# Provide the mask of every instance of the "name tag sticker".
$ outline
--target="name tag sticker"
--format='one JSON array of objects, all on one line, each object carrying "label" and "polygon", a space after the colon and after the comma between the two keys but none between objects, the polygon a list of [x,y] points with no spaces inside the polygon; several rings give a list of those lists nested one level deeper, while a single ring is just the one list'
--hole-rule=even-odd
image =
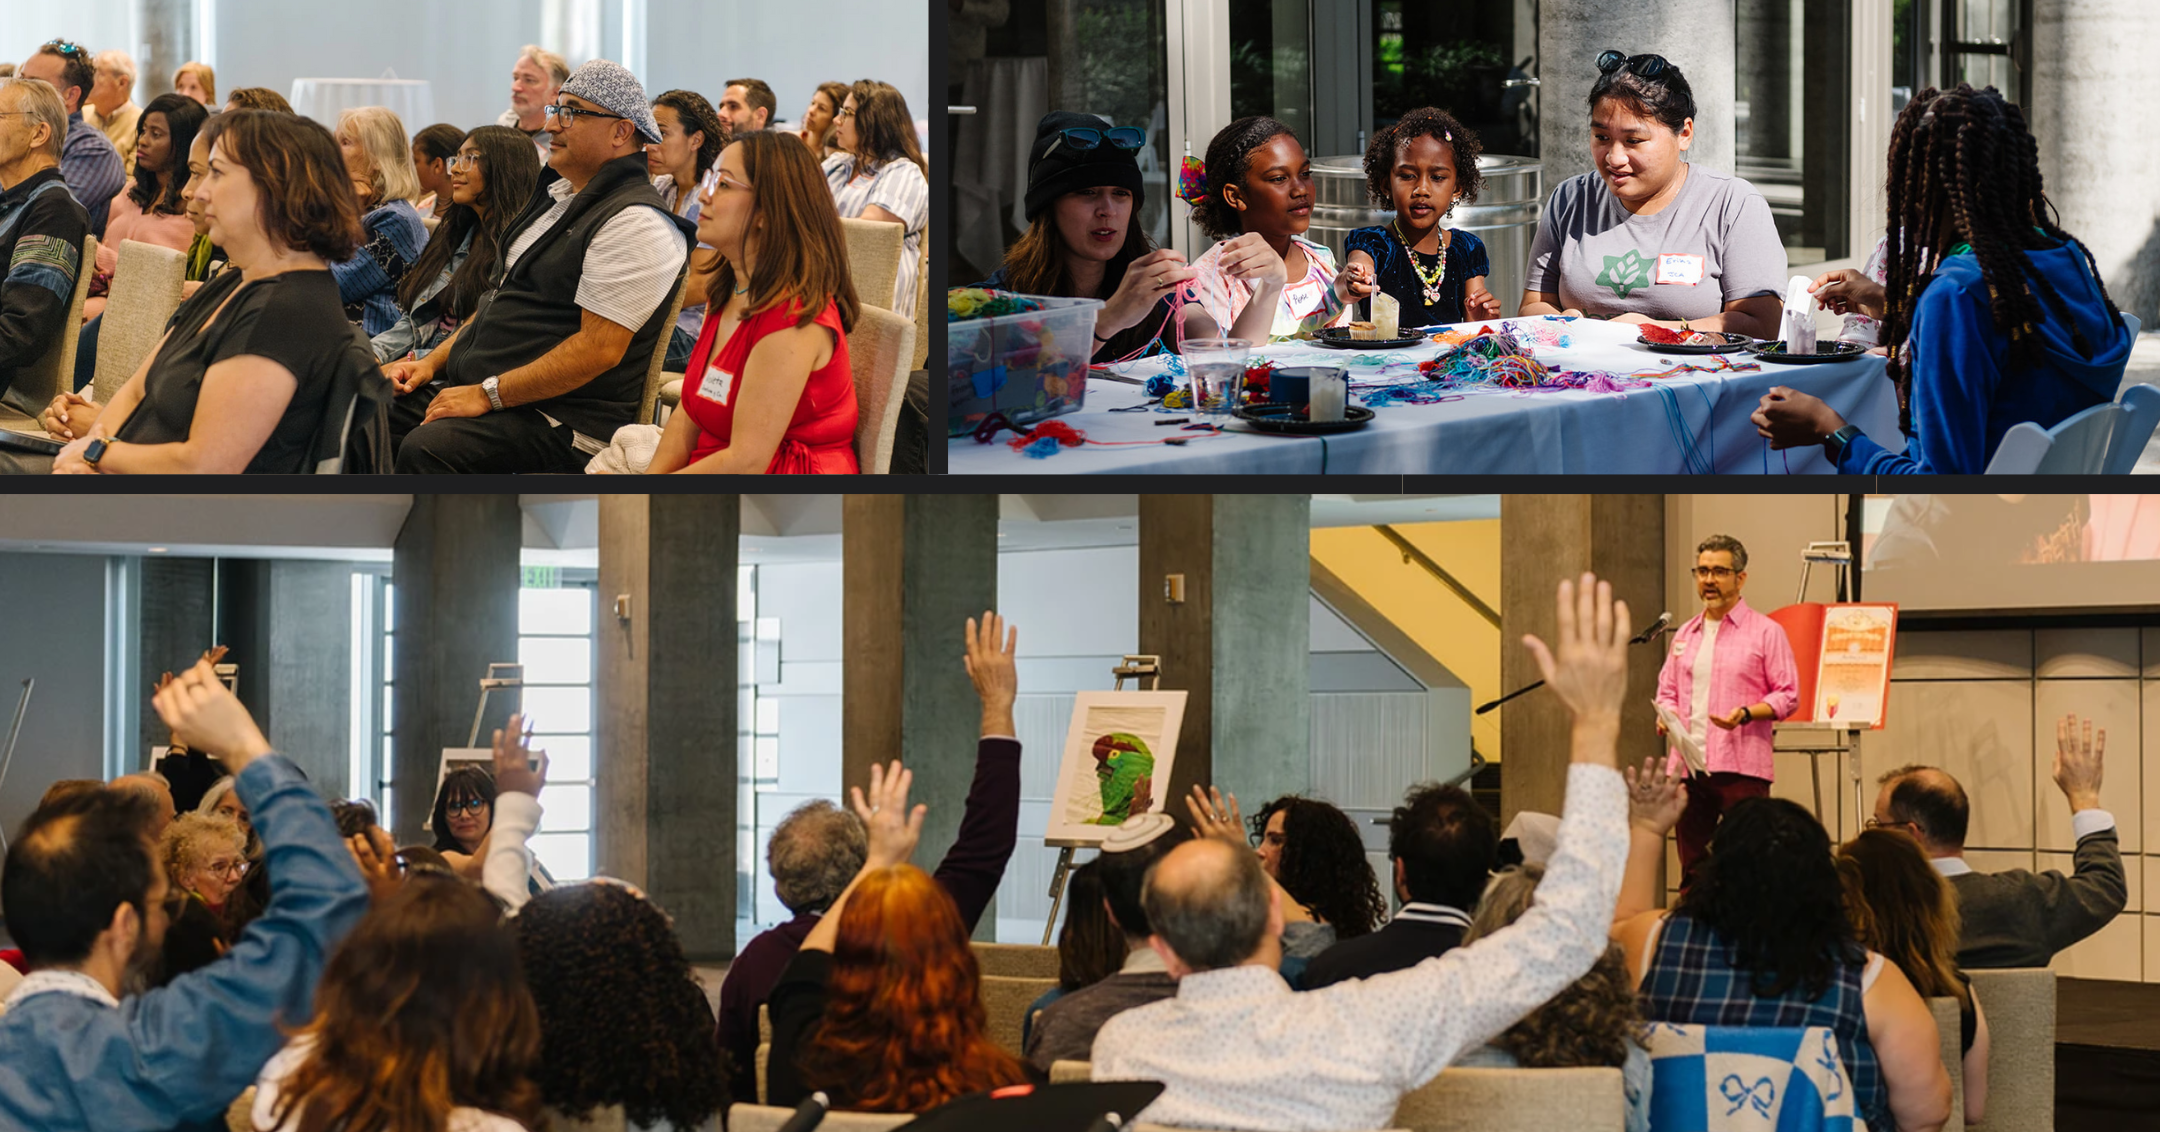
[{"label": "name tag sticker", "polygon": [[736,382],[736,375],[715,365],[709,368],[698,390],[698,396],[702,399],[725,407],[730,403],[734,386]]},{"label": "name tag sticker", "polygon": [[1674,253],[1662,253],[1657,258],[1655,283],[1662,284],[1691,286],[1700,285],[1704,276],[1704,257],[1699,255]]}]

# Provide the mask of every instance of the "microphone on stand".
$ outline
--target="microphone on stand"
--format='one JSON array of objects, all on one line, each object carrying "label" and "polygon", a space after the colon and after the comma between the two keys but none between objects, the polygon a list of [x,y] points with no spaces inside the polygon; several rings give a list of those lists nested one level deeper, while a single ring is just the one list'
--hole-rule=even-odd
[{"label": "microphone on stand", "polygon": [[828,1096],[823,1092],[815,1092],[796,1109],[794,1115],[777,1128],[776,1132],[810,1132],[821,1124],[830,1104]]},{"label": "microphone on stand", "polygon": [[1673,616],[1670,611],[1665,611],[1648,627],[1630,641],[1630,645],[1646,643],[1653,640],[1669,628]]}]

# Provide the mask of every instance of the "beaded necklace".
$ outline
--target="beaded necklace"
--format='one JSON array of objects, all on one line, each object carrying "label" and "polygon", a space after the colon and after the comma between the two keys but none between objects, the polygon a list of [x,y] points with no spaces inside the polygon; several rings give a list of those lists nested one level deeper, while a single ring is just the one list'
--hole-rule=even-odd
[{"label": "beaded necklace", "polygon": [[1424,302],[1427,306],[1437,305],[1441,301],[1440,286],[1445,276],[1446,262],[1446,241],[1442,239],[1438,256],[1438,262],[1429,277],[1419,261],[1418,254],[1401,229],[1398,218],[1390,224],[1406,250],[1413,273],[1421,283]]}]

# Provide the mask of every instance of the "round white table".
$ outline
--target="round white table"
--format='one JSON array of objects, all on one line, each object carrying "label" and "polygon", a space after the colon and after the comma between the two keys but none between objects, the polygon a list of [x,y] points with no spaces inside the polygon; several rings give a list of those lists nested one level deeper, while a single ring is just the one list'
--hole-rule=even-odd
[{"label": "round white table", "polygon": [[409,137],[435,122],[431,85],[425,80],[311,78],[294,79],[289,99],[295,111],[334,130],[341,112],[347,109],[369,106],[383,106],[397,113]]}]

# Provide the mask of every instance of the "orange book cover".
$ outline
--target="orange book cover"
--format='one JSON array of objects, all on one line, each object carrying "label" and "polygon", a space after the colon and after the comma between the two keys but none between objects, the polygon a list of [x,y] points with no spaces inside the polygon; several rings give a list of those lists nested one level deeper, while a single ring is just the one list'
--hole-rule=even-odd
[{"label": "orange book cover", "polygon": [[1795,723],[1813,722],[1826,607],[1824,603],[1809,602],[1792,605],[1770,612],[1769,617],[1783,628],[1791,645],[1799,680],[1799,701],[1794,713],[1780,722]]},{"label": "orange book cover", "polygon": [[1886,720],[1890,666],[1893,659],[1897,605],[1889,603],[1802,603],[1773,611],[1769,616],[1785,630],[1793,651],[1799,682],[1799,705],[1785,723],[1834,722],[1842,710],[1848,718],[1872,718],[1870,730],[1881,730]]}]

